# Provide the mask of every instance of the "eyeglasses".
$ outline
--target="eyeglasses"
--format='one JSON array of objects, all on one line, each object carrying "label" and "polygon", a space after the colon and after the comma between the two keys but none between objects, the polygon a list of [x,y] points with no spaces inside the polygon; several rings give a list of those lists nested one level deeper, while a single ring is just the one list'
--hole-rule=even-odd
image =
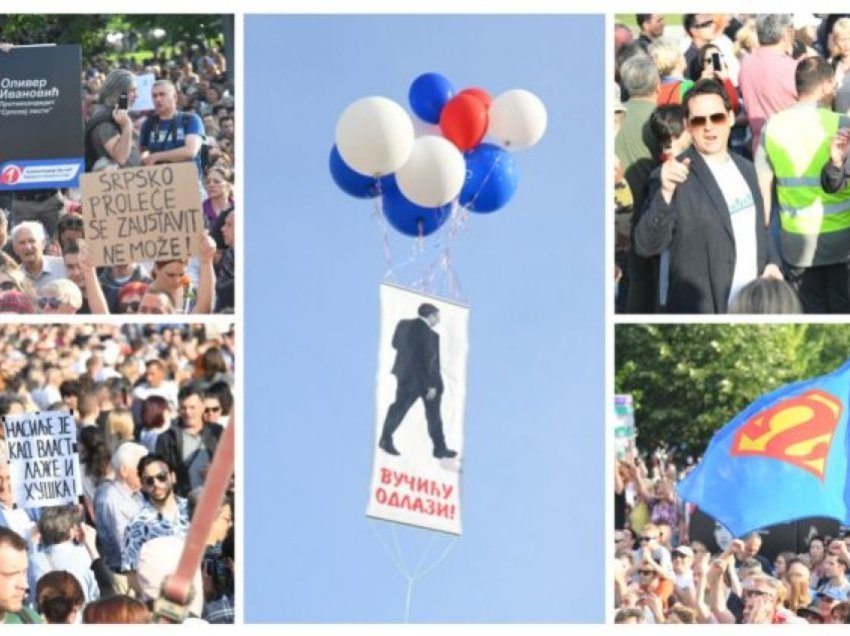
[{"label": "eyeglasses", "polygon": [[169,478],[169,474],[164,471],[151,476],[143,477],[142,483],[147,487],[151,487],[157,482],[165,484]]},{"label": "eyeglasses", "polygon": [[222,407],[208,407],[204,408],[204,413],[219,413],[222,411]]},{"label": "eyeglasses", "polygon": [[134,301],[127,303],[123,303],[119,305],[120,313],[139,313],[140,301]]},{"label": "eyeglasses", "polygon": [[60,299],[53,297],[39,297],[37,300],[38,307],[42,309],[48,308],[54,309],[58,309],[62,302]]},{"label": "eyeglasses", "polygon": [[706,116],[699,115],[689,118],[689,125],[692,127],[705,127],[709,120],[712,124],[719,125],[725,123],[727,120],[727,114],[723,112],[717,112]]},{"label": "eyeglasses", "polygon": [[17,290],[19,285],[13,281],[6,281],[0,282],[0,291],[4,291]]}]

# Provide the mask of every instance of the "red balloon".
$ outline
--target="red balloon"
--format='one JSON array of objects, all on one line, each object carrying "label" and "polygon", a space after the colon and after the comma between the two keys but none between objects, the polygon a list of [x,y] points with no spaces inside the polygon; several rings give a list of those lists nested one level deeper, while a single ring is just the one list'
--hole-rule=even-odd
[{"label": "red balloon", "polygon": [[460,95],[465,94],[471,95],[481,100],[489,110],[492,101],[492,97],[486,90],[479,88],[474,87],[472,88],[464,89],[459,93]]},{"label": "red balloon", "polygon": [[486,133],[488,126],[488,119],[487,108],[480,98],[467,94],[458,94],[446,103],[440,115],[440,127],[444,136],[462,151],[471,149],[478,145]]}]

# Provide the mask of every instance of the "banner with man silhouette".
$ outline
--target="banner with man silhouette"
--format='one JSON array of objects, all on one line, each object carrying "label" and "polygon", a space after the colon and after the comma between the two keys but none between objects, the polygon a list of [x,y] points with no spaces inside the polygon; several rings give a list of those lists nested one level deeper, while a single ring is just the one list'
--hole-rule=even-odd
[{"label": "banner with man silhouette", "polygon": [[468,307],[389,284],[380,286],[381,316],[378,357],[377,403],[373,467],[367,516],[461,535],[460,476],[463,458],[463,422],[466,382]]}]

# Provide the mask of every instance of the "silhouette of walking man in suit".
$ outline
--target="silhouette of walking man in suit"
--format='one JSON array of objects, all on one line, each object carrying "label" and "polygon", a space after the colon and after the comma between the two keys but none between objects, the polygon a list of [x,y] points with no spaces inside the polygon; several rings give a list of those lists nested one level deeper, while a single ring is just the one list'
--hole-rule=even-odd
[{"label": "silhouette of walking man in suit", "polygon": [[392,436],[399,427],[408,411],[418,398],[423,398],[428,432],[433,444],[433,456],[439,459],[457,457],[457,452],[446,447],[440,410],[441,399],[444,388],[440,370],[439,349],[439,335],[432,329],[440,322],[439,310],[433,304],[423,303],[418,309],[418,318],[400,320],[393,335],[392,345],[398,352],[391,372],[397,377],[397,388],[395,401],[388,409],[378,447],[392,455],[401,455],[393,443]]}]

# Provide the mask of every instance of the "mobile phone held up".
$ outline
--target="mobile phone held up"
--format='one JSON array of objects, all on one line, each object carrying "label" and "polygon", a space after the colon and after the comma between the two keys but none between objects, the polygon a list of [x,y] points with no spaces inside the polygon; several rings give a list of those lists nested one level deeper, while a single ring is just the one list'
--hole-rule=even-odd
[{"label": "mobile phone held up", "polygon": [[123,110],[127,110],[128,106],[128,95],[125,93],[121,93],[119,96],[118,105],[118,109]]},{"label": "mobile phone held up", "polygon": [[722,69],[720,55],[717,51],[712,54],[712,62],[713,68],[715,72],[721,72]]}]

